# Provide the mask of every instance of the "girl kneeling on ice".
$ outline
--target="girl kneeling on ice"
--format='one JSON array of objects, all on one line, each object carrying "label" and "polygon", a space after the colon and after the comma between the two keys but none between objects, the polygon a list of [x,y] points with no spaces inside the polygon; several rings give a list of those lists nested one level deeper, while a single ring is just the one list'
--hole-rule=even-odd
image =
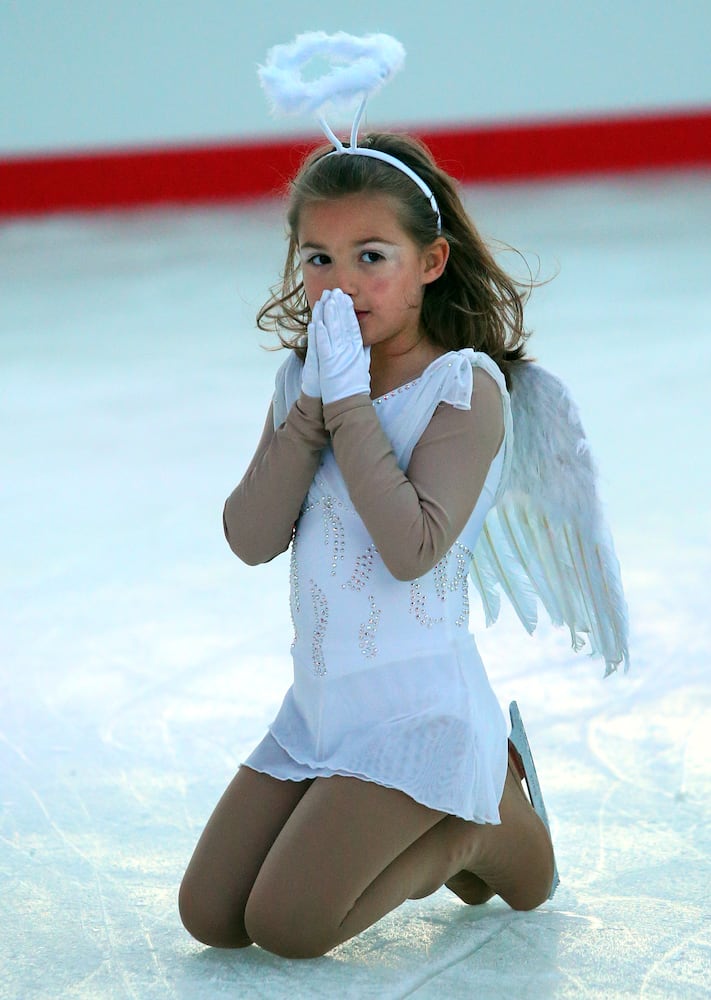
[{"label": "girl kneeling on ice", "polygon": [[[468,904],[482,903],[496,893],[517,910],[535,908],[552,894],[557,880],[553,852],[525,737],[514,705],[512,739],[469,629],[468,576],[485,518],[505,489],[511,461],[512,423],[509,388],[526,362],[521,288],[500,269],[465,212],[454,184],[419,142],[402,135],[373,133],[358,141],[356,124],[350,147],[335,141],[311,155],[293,182],[288,210],[289,246],[282,287],[260,312],[260,324],[277,327],[289,355],[277,374],[275,393],[254,458],[224,508],[225,533],[234,552],[250,565],[268,561],[291,547],[290,569],[294,680],[269,731],[232,780],[203,832],[181,885],[180,908],[185,927],[200,941],[218,947],[260,946],[285,957],[318,956],[360,932],[407,899],[424,897],[445,885]],[[525,769],[537,812],[521,788]]]}]

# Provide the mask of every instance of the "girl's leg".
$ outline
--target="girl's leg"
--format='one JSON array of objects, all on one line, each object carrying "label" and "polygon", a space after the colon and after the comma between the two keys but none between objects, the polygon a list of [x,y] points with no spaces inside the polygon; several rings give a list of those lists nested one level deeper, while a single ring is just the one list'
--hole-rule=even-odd
[{"label": "girl's leg", "polygon": [[400,791],[355,778],[336,776],[316,779],[295,808],[265,860],[246,905],[245,924],[248,936],[264,949],[285,957],[317,957],[368,927],[411,895],[426,895],[443,883],[436,875],[425,888],[422,875],[433,867],[424,837],[448,817],[419,804]]},{"label": "girl's leg", "polygon": [[[535,853],[553,863],[552,844],[542,822],[536,817],[522,788],[522,779],[509,759],[509,764],[504,797],[501,806],[501,827],[491,827],[483,831],[478,845],[483,852],[489,841],[490,857],[488,863],[483,857],[470,863],[479,866],[480,870],[489,872],[498,885],[500,894],[516,908],[527,909],[521,896],[522,890],[529,894],[531,887],[526,887],[529,881],[508,887],[501,880],[507,870],[505,863],[501,866],[501,860],[505,862],[507,851],[520,852],[520,843],[531,844]],[[446,886],[468,905],[484,904],[496,894],[495,890],[473,871],[462,870],[446,881]],[[542,865],[533,863],[531,872],[546,875],[548,868],[548,862]],[[521,839],[521,823],[529,828],[529,835]],[[501,868],[501,875],[496,875],[496,868]],[[509,835],[509,831],[513,832],[514,844]],[[491,874],[492,863],[495,870]],[[514,794],[517,789],[520,794]]]},{"label": "girl's leg", "polygon": [[189,932],[203,943],[217,947],[243,947],[252,943],[244,928],[244,911],[249,894],[265,858],[284,825],[311,782],[281,781],[243,766],[224,793],[199,840],[185,874],[179,891],[179,907],[182,921]]},{"label": "girl's leg", "polygon": [[461,900],[469,905],[481,905],[490,900],[496,893],[480,878],[470,871],[462,870],[447,880],[444,885],[457,895]]},{"label": "girl's leg", "polygon": [[475,875],[481,884],[500,896],[514,909],[523,910],[533,909],[549,897],[555,870],[552,843],[547,829],[532,807],[524,791],[518,774],[509,759],[503,795],[499,808],[501,824],[476,826],[477,834],[469,861],[464,867]]},{"label": "girl's leg", "polygon": [[406,899],[425,897],[462,872],[470,872],[492,892],[498,892],[513,908],[530,909],[546,900],[552,880],[552,850],[547,833],[532,809],[514,773],[508,773],[501,808],[501,826],[481,826],[424,807],[401,792],[352,778],[338,777],[317,780],[299,802],[265,860],[246,905],[245,924],[248,936],[267,950],[289,957],[310,957],[320,955],[365,929]]}]

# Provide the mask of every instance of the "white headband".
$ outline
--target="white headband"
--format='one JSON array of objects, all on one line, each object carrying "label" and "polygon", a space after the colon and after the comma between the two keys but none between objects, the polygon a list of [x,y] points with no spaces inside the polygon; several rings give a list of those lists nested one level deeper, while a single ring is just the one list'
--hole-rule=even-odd
[{"label": "white headband", "polygon": [[[317,114],[318,123],[335,148],[328,156],[345,154],[365,156],[383,161],[404,173],[419,187],[428,200],[437,219],[437,232],[442,232],[441,214],[432,190],[419,175],[400,159],[378,150],[358,146],[358,131],[369,95],[377,90],[401,68],[405,55],[404,47],[392,36],[379,34],[357,37],[341,32],[329,36],[323,32],[310,32],[299,35],[291,44],[275,46],[268,51],[265,65],[258,68],[259,78],[271,101],[273,111],[281,114],[318,113],[325,104],[337,105],[356,97],[362,97],[353,122],[349,146],[344,146],[331,129],[322,115]],[[319,78],[305,82],[300,71],[315,56],[325,57],[343,63]]]}]

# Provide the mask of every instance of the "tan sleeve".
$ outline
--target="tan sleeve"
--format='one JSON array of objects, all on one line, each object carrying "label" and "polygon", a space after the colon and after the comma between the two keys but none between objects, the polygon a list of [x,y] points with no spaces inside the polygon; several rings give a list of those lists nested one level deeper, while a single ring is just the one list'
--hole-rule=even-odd
[{"label": "tan sleeve", "polygon": [[226,501],[223,514],[225,535],[233,552],[250,566],[269,561],[288,547],[301,506],[320,462],[321,451],[330,441],[324,425],[321,400],[302,394],[289,411],[286,421],[275,431],[273,427],[273,407],[269,409],[263,432],[255,454],[242,480]]},{"label": "tan sleeve", "polygon": [[402,472],[369,398],[364,395],[352,396],[324,407],[325,424],[331,435],[336,458],[347,485],[352,502],[365,524],[387,568],[398,580],[412,580],[428,572],[446,553],[462,531],[479,497],[491,463],[503,441],[503,417],[500,390],[492,378],[482,370],[475,370],[471,410],[461,410],[447,404],[440,404],[414,450],[406,473]]}]

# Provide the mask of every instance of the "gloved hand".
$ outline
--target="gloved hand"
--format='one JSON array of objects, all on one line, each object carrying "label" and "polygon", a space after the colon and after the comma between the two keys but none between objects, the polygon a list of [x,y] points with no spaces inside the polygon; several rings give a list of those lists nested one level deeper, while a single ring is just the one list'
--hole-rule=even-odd
[{"label": "gloved hand", "polygon": [[316,303],[312,312],[312,318],[307,328],[307,346],[306,357],[302,368],[301,389],[304,394],[311,397],[320,398],[321,394],[318,357],[315,328],[315,321],[323,322],[323,303],[325,296],[331,294],[327,291],[322,298]]},{"label": "gloved hand", "polygon": [[338,288],[322,295],[322,313],[313,322],[317,345],[322,403],[327,404],[355,394],[370,393],[370,347],[364,347],[359,326],[351,298]]}]

